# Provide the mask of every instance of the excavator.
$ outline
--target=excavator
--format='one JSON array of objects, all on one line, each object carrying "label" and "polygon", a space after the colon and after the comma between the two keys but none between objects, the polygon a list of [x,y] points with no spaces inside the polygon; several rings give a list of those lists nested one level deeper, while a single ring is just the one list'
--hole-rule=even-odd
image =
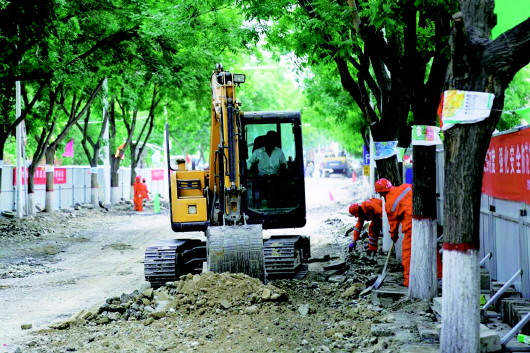
[{"label": "excavator", "polygon": [[[144,263],[145,278],[155,287],[162,286],[188,273],[197,274],[205,271],[241,273],[266,281],[282,278],[301,278],[307,273],[307,263],[310,256],[310,242],[308,237],[299,235],[272,235],[265,240],[262,230],[304,227],[306,220],[301,117],[299,111],[278,111],[244,112],[235,92],[246,79],[245,75],[232,73],[223,69],[222,64],[217,64],[211,76],[211,89],[210,150],[208,170],[188,170],[184,159],[177,159],[175,164],[168,158],[171,229],[176,232],[204,232],[206,241],[201,237],[192,237],[185,239],[162,240],[146,248]],[[264,173],[251,163],[253,156],[265,153],[265,140],[283,157],[277,160],[282,162],[274,172]],[[169,146],[169,133],[166,132],[166,145]]]}]

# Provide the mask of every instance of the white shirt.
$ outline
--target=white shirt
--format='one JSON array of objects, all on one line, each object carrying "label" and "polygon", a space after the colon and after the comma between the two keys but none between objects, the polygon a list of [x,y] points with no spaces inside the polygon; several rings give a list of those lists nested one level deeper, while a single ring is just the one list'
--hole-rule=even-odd
[{"label": "white shirt", "polygon": [[269,156],[265,150],[265,147],[262,147],[255,150],[246,163],[249,170],[254,163],[258,162],[258,174],[261,175],[274,174],[278,174],[280,163],[287,163],[285,156],[283,152],[280,148],[276,147],[275,146],[270,156]]}]

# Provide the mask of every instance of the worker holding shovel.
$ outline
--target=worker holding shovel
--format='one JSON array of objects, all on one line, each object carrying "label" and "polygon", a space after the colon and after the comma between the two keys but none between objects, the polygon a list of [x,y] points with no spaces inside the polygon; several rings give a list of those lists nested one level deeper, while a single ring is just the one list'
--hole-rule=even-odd
[{"label": "worker holding shovel", "polygon": [[388,218],[390,229],[390,236],[395,243],[399,236],[399,225],[401,225],[404,236],[402,244],[402,260],[404,280],[403,284],[408,287],[409,283],[410,264],[411,252],[412,226],[412,184],[403,184],[399,186],[393,186],[391,182],[385,178],[381,178],[375,182],[375,191],[385,198],[385,207]]}]

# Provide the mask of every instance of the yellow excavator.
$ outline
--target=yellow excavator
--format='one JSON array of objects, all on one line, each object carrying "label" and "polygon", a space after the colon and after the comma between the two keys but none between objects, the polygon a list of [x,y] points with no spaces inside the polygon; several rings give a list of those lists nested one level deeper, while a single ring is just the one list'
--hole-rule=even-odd
[{"label": "yellow excavator", "polygon": [[[217,64],[211,76],[211,129],[209,170],[187,170],[184,159],[177,160],[175,165],[169,161],[170,220],[173,231],[178,232],[200,231],[205,233],[206,242],[199,239],[182,239],[162,240],[146,249],[144,262],[145,278],[155,287],[177,280],[183,274],[207,271],[241,273],[266,281],[273,279],[302,277],[307,271],[307,261],[310,257],[310,243],[308,237],[299,235],[274,235],[267,239],[263,237],[263,229],[297,228],[305,225],[306,217],[301,120],[300,112],[295,111],[243,112],[236,97],[237,88],[245,82],[245,75],[232,73],[224,70],[221,64]],[[169,146],[169,134],[166,134],[167,146]]]}]

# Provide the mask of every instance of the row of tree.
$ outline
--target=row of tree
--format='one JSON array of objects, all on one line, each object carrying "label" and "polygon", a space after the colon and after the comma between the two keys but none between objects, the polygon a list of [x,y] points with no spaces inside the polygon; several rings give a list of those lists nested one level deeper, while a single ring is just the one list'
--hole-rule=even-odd
[{"label": "row of tree", "polygon": [[[52,0],[35,2],[8,2],[0,4],[0,41],[4,49],[0,55],[0,159],[4,159],[6,142],[20,122],[24,121],[27,131],[30,160],[28,179],[29,202],[28,210],[33,210],[34,172],[44,158],[49,166],[55,165],[57,151],[73,136],[78,136],[90,166],[97,167],[103,146],[110,145],[111,186],[117,189],[117,170],[126,152],[134,170],[147,142],[156,130],[160,142],[164,117],[178,115],[171,126],[174,132],[186,129],[187,134],[177,134],[182,144],[195,139],[205,140],[209,104],[206,83],[215,62],[222,58],[229,63],[239,60],[238,53],[248,52],[248,45],[257,38],[255,33],[242,25],[243,19],[229,2],[208,2],[182,1],[177,5],[170,1],[103,1],[65,2]],[[53,172],[48,167],[46,189],[46,210],[51,211],[53,206]],[[16,82],[20,84],[22,107],[21,116],[15,116]],[[97,203],[97,174],[92,173],[92,202]],[[205,108],[187,110],[193,105]],[[108,130],[108,141],[104,138]]]},{"label": "row of tree", "polygon": [[[203,84],[215,62],[235,63],[255,48],[251,43],[265,37],[271,52],[294,54],[301,69],[310,68],[311,75],[305,84],[314,109],[308,114],[321,118],[318,124],[330,126],[329,116],[334,113],[344,126],[349,125],[347,132],[361,134],[367,142],[369,134],[378,142],[397,141],[404,147],[410,145],[411,125],[437,125],[437,112],[442,91],[452,89],[495,93],[492,115],[481,123],[456,126],[445,133],[446,169],[444,197],[444,307],[441,347],[444,352],[478,352],[479,335],[477,251],[479,247],[479,202],[482,167],[489,140],[503,110],[505,90],[516,73],[530,61],[526,53],[530,44],[529,19],[492,40],[491,31],[496,23],[493,0],[413,1],[348,0],[344,2],[320,0],[239,0],[234,3],[184,0],[178,3],[143,0],[114,2],[93,0],[81,2],[40,1],[33,4],[11,2],[0,5],[1,41],[5,49],[0,55],[0,160],[7,139],[21,120],[26,120],[29,134],[37,141],[32,163],[33,169],[43,155],[51,165],[58,147],[67,137],[69,129],[78,129],[83,136],[83,146],[91,166],[96,165],[102,145],[104,127],[109,126],[111,151],[129,149],[133,168],[146,140],[150,137],[164,109],[182,118],[173,120],[172,128],[186,131],[185,136],[196,141],[208,135],[206,126],[209,92]],[[410,297],[430,298],[436,294],[436,263],[435,146],[414,146],[414,229]],[[398,185],[401,181],[396,157],[377,160],[378,174]],[[15,81],[22,85],[23,109],[20,117],[14,117]],[[47,195],[53,195],[53,178],[48,174]],[[121,160],[119,152],[112,160],[114,175]],[[425,259],[426,266],[414,265],[415,259]],[[94,98],[105,90],[106,102]],[[95,119],[100,119],[99,129],[89,125]],[[138,120],[139,112],[147,112],[144,121]],[[118,138],[120,128],[126,132]]]}]

